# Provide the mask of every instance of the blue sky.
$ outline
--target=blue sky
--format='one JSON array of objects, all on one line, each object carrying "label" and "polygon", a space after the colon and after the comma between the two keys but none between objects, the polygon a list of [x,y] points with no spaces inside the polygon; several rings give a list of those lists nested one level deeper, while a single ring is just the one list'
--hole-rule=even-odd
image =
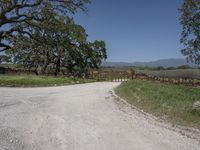
[{"label": "blue sky", "polygon": [[82,12],[78,12],[74,18],[77,23],[85,27],[89,35],[88,39],[92,41],[96,39],[99,40],[103,40],[106,42],[108,51],[108,61],[123,61],[127,62],[144,61],[150,61],[159,59],[174,58],[183,58],[180,52],[182,46],[179,41],[180,37],[181,27],[179,23],[179,17],[178,8],[180,8],[184,0],[92,0],[92,3],[88,7],[88,15]]}]

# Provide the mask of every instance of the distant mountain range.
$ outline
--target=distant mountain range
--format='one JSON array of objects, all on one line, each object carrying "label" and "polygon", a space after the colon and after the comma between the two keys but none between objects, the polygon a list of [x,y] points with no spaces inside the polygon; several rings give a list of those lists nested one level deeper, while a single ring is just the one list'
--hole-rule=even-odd
[{"label": "distant mountain range", "polygon": [[166,68],[169,67],[176,67],[184,65],[188,65],[192,67],[194,67],[198,66],[191,63],[186,63],[188,62],[184,59],[176,59],[172,58],[170,59],[162,59],[154,61],[148,62],[135,62],[131,63],[125,62],[103,62],[102,65],[104,67],[129,67],[133,66],[142,67],[156,67],[161,66]]}]

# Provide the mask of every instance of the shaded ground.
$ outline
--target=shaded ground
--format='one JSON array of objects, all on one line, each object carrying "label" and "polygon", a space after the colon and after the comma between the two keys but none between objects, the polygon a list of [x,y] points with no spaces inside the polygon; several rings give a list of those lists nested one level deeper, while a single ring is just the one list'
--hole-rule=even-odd
[{"label": "shaded ground", "polygon": [[195,150],[200,150],[199,141],[188,138],[174,131],[162,127],[155,124],[153,121],[146,118],[138,112],[115,100],[109,91],[120,84],[118,83],[93,83],[58,87],[38,88],[0,88],[0,150],[8,149],[11,150],[19,150],[23,149],[28,150],[67,150],[139,150],[186,150],[190,149]]}]

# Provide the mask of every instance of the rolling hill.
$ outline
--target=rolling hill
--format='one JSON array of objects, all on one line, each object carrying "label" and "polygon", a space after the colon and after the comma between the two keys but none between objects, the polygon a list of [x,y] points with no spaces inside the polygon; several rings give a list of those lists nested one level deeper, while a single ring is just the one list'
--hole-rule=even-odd
[{"label": "rolling hill", "polygon": [[148,62],[135,62],[131,63],[125,62],[103,62],[102,65],[104,67],[129,67],[133,66],[144,67],[156,67],[161,66],[166,68],[167,67],[176,67],[184,65],[188,65],[192,67],[194,67],[198,66],[191,63],[186,63],[188,62],[184,59],[176,59],[172,58],[170,59],[162,59],[154,61]]}]

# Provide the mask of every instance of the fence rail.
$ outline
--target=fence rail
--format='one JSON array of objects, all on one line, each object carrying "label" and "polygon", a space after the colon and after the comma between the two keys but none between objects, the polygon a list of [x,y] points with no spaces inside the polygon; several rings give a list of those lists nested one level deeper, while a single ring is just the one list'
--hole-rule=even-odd
[{"label": "fence rail", "polygon": [[[159,76],[142,73],[137,73],[133,70],[99,70],[97,71],[93,71],[89,72],[88,78],[97,80],[98,81],[105,81],[120,82],[137,79],[142,80],[149,80],[162,82],[176,84],[176,85],[180,85],[197,86],[199,87],[200,85],[200,80],[196,79],[182,78],[177,78],[161,77]],[[34,71],[31,70],[21,69],[10,68],[0,67],[0,74],[35,74]]]},{"label": "fence rail", "polygon": [[115,71],[109,70],[111,71],[94,71],[90,72],[90,73],[89,77],[96,80],[101,81],[109,81],[118,82],[131,80],[135,78],[135,73],[132,71]]},{"label": "fence rail", "polygon": [[175,84],[178,85],[198,86],[200,86],[200,80],[196,79],[192,79],[174,78],[169,78],[156,76],[152,75],[148,75],[143,73],[134,73],[136,72],[132,70],[128,71],[116,71],[110,70],[112,71],[94,71],[90,72],[90,76],[89,77],[98,81],[106,81],[119,82],[131,80],[137,79],[140,80],[149,80],[162,82]]}]

